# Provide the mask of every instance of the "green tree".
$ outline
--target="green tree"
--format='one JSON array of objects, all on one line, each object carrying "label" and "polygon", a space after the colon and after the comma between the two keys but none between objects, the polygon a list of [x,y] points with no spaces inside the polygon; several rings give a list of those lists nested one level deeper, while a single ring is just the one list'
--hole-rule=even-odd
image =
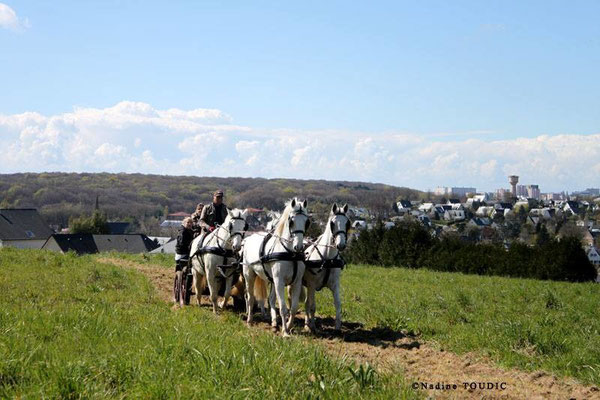
[{"label": "green tree", "polygon": [[69,229],[71,233],[77,234],[81,233],[98,234],[108,234],[109,230],[106,216],[98,210],[95,210],[90,217],[84,217],[74,218],[70,219],[69,224]]},{"label": "green tree", "polygon": [[537,235],[536,233],[535,244],[538,246],[543,246],[549,242],[550,242],[551,238],[545,225],[546,224],[539,224],[538,222],[538,226],[541,225],[538,230]]}]

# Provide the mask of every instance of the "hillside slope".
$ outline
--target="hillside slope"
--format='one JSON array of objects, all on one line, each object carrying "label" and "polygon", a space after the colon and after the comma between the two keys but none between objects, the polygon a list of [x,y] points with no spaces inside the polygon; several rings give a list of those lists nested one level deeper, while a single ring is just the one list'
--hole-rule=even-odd
[{"label": "hillside slope", "polygon": [[48,252],[0,249],[0,339],[0,398],[94,398],[98,399],[129,398],[240,398],[257,399],[304,398],[418,398],[396,374],[360,374],[367,366],[329,356],[319,344],[303,338],[282,339],[260,330],[249,330],[237,316],[228,313],[215,317],[209,310],[190,307],[174,312],[166,302],[160,300],[155,289],[143,275],[132,271],[99,263],[92,258]]},{"label": "hillside slope", "polygon": [[227,178],[133,174],[85,173],[0,174],[0,208],[19,207],[36,207],[50,224],[67,224],[69,216],[88,213],[93,209],[97,195],[102,209],[111,218],[163,216],[166,210],[192,212],[198,202],[210,202],[213,190],[223,188],[228,206],[280,209],[286,200],[294,196],[306,197],[311,204],[320,203],[329,205],[334,202],[347,203],[357,206],[367,206],[375,211],[389,209],[393,201],[399,198],[420,198],[424,193],[415,190],[380,184],[357,182],[313,180],[246,178]]}]

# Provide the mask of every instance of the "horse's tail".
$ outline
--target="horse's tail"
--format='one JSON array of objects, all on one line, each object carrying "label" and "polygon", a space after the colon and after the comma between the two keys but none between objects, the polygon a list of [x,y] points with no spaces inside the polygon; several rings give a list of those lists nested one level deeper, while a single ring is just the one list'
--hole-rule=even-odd
[{"label": "horse's tail", "polygon": [[196,283],[196,296],[197,296],[199,300],[207,285],[207,282],[206,275],[199,275],[198,273],[196,279],[200,279]]},{"label": "horse's tail", "polygon": [[267,286],[265,280],[263,280],[260,276],[256,276],[255,278],[254,287],[254,291],[253,291],[255,299],[259,301],[264,301],[267,297]]},{"label": "horse's tail", "polygon": [[241,297],[244,295],[244,283],[243,276],[244,275],[240,274],[238,281],[235,283],[232,289],[231,294],[232,296]]}]

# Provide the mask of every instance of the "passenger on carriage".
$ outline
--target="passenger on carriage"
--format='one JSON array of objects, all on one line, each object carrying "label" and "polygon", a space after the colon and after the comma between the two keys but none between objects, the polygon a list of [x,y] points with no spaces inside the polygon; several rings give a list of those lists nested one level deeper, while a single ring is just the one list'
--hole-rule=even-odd
[{"label": "passenger on carriage", "polygon": [[203,208],[199,222],[200,226],[207,232],[211,232],[215,229],[217,225],[221,225],[224,221],[228,215],[228,211],[227,207],[223,202],[223,190],[218,190],[213,193],[213,202]]},{"label": "passenger on carriage", "polygon": [[[178,232],[175,250],[176,251],[175,258],[175,274],[174,283],[173,300],[175,303],[180,302],[182,294],[181,290],[182,280],[185,281],[190,271],[189,268],[189,255],[192,242],[194,238],[193,221],[191,217],[187,217],[182,221],[182,225]],[[191,286],[191,280],[189,284]],[[178,273],[179,275],[179,281],[178,278]]]},{"label": "passenger on carriage", "polygon": [[191,217],[187,217],[182,221],[182,225],[178,232],[177,240],[175,249],[176,251],[175,259],[176,263],[176,271],[181,270],[186,263],[188,262],[191,245],[194,238],[193,222]]},{"label": "passenger on carriage", "polygon": [[192,220],[192,228],[194,232],[194,236],[198,236],[202,231],[202,228],[200,224],[200,220],[203,208],[204,208],[204,204],[199,202],[195,211],[191,216]]}]

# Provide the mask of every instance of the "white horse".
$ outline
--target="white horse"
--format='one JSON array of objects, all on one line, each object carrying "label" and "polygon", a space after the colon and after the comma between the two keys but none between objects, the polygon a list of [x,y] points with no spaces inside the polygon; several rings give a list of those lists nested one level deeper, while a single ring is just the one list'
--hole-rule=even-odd
[{"label": "white horse", "polygon": [[315,292],[327,287],[332,291],[336,312],[335,329],[339,331],[341,327],[340,276],[344,262],[339,253],[346,247],[348,230],[351,224],[347,214],[348,208],[347,204],[340,208],[335,203],[331,210],[330,215],[323,234],[311,245],[305,251],[306,267],[303,282],[307,289],[307,293],[305,305],[306,314],[305,319],[305,330],[315,331],[315,313],[316,309]]},{"label": "white horse", "polygon": [[244,233],[247,229],[246,218],[248,214],[247,210],[234,209],[229,211],[224,222],[202,240],[202,235],[192,241],[190,256],[192,260],[194,283],[198,305],[200,305],[201,296],[207,282],[210,293],[210,298],[213,308],[213,312],[217,314],[217,299],[222,280],[216,278],[219,273],[225,280],[225,289],[223,299],[219,307],[223,309],[227,303],[231,294],[234,271],[218,270],[217,266],[225,264],[226,259],[231,257],[240,250]]},{"label": "white horse", "polygon": [[[266,295],[266,281],[272,281],[272,288],[270,296],[271,324],[273,328],[277,329],[277,314],[275,306],[275,295],[279,306],[283,336],[289,336],[298,306],[300,294],[302,290],[302,277],[304,273],[303,253],[304,245],[303,240],[304,234],[310,223],[306,212],[307,202],[300,202],[295,198],[288,202],[272,234],[255,234],[245,239],[243,245],[243,271],[246,287],[247,322],[249,326],[252,322],[255,297],[259,300],[263,300]],[[288,312],[284,294],[285,288],[288,284],[291,298],[290,312]],[[264,290],[255,290],[258,286]]]}]

